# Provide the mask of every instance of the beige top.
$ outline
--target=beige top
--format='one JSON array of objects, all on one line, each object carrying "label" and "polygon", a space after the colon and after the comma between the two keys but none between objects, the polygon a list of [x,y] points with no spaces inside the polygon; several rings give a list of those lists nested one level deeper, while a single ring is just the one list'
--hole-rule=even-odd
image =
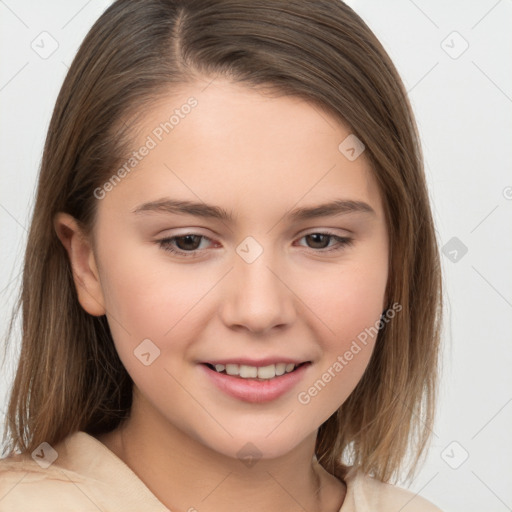
[{"label": "beige top", "polygon": [[[72,434],[54,447],[55,451],[48,445],[34,452],[34,458],[27,454],[0,459],[0,512],[24,512],[28,511],[47,512],[171,512],[152,493],[139,477],[118,457],[96,438],[82,431]],[[390,484],[386,484],[357,472],[352,468],[344,480],[347,486],[347,493],[340,512],[443,512],[425,499],[409,491]]]}]

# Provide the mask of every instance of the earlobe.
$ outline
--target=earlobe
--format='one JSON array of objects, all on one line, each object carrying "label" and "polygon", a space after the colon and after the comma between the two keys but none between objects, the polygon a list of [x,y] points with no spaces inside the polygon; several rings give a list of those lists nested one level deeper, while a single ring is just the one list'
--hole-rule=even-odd
[{"label": "earlobe", "polygon": [[78,224],[75,218],[66,213],[60,212],[55,215],[54,222],[54,228],[59,239],[67,251],[79,302],[85,311],[94,316],[100,316],[105,314],[105,304],[94,253],[90,242]]}]

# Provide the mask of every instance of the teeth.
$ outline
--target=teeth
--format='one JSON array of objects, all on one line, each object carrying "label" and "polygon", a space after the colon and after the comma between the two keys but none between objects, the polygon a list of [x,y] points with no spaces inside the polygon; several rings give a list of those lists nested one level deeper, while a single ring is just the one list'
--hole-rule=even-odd
[{"label": "teeth", "polygon": [[227,364],[226,367],[226,372],[228,375],[232,375],[234,376],[239,375],[239,365],[235,364]]},{"label": "teeth", "polygon": [[285,363],[279,363],[275,365],[275,375],[277,375],[279,376],[284,374],[285,373],[287,364]]},{"label": "teeth", "polygon": [[215,368],[217,372],[221,372],[225,371],[228,375],[234,376],[238,376],[242,378],[250,378],[269,379],[291,372],[295,369],[296,365],[292,363],[276,363],[278,364],[273,364],[263,367],[258,367],[246,365],[230,364],[222,365],[224,364],[216,364]]},{"label": "teeth", "polygon": [[267,366],[257,368],[257,374],[258,378],[263,379],[270,379],[276,376],[276,365],[272,364]]},{"label": "teeth", "polygon": [[243,378],[256,378],[258,374],[258,368],[256,367],[248,366],[244,365],[240,365],[239,370],[239,376]]}]

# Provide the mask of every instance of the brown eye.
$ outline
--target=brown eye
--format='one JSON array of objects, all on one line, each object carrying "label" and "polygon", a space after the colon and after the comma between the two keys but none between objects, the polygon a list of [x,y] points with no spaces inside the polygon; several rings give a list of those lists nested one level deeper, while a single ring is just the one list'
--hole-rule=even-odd
[{"label": "brown eye", "polygon": [[194,234],[187,234],[178,236],[170,237],[157,241],[158,245],[164,250],[184,257],[198,257],[202,251],[199,247],[201,243],[202,239],[209,240],[208,238],[202,235]]},{"label": "brown eye", "polygon": [[180,236],[175,238],[178,249],[186,251],[189,250],[195,250],[200,246],[200,242],[203,237],[199,235],[195,235],[187,234],[188,235]]},{"label": "brown eye", "polygon": [[327,247],[329,243],[331,237],[328,235],[321,233],[315,233],[304,236],[307,240],[313,244],[311,248],[321,249]]},{"label": "brown eye", "polygon": [[[331,233],[325,232],[313,232],[315,233],[310,233],[302,237],[302,238],[307,240],[309,249],[318,249],[317,253],[318,252],[326,252],[340,250],[344,248],[342,247],[348,246],[353,244],[353,239],[348,237],[341,237],[337,235]],[[337,244],[333,245],[328,245],[331,240],[337,241]]]}]

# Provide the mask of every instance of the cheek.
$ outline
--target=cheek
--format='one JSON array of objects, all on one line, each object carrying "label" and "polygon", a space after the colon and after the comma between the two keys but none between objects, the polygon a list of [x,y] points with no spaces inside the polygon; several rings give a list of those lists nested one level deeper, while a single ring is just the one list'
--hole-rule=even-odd
[{"label": "cheek", "polygon": [[[115,347],[124,366],[139,389],[148,397],[161,402],[161,406],[165,409],[172,406],[176,397],[181,395],[180,387],[169,374],[175,375],[178,380],[182,380],[181,373],[187,360],[192,341],[200,338],[204,323],[197,316],[201,308],[196,307],[211,286],[207,283],[194,282],[193,273],[180,271],[170,272],[168,265],[166,274],[144,263],[144,258],[125,260],[118,260],[113,271],[109,272],[105,284],[107,291],[107,315]],[[167,393],[162,393],[161,389],[166,389]]]},{"label": "cheek", "polygon": [[317,342],[322,345],[321,357],[318,362],[316,372],[299,389],[296,397],[299,407],[313,415],[316,421],[324,422],[343,404],[358,384],[368,365],[374,349],[378,331],[378,320],[380,316],[379,305],[372,310],[367,303],[363,303],[364,309],[358,309],[358,300],[353,297],[349,307],[339,309],[344,302],[342,298],[338,301],[338,310],[333,311],[330,327],[336,334],[316,335]]},{"label": "cheek", "polygon": [[139,240],[139,236],[124,229],[119,229],[113,224],[105,225],[98,236],[102,251],[100,255],[101,266],[100,271],[101,282],[107,313],[118,327],[137,337],[160,338],[166,333],[184,316],[191,305],[199,300],[204,287],[194,274],[192,265],[178,265],[170,259],[157,243]]},{"label": "cheek", "polygon": [[358,258],[358,262],[348,260],[317,280],[310,281],[307,286],[302,285],[300,293],[311,310],[310,315],[318,320],[309,324],[316,326],[315,338],[321,347],[321,357],[315,377],[304,384],[297,396],[298,403],[309,411],[311,406],[315,408],[317,416],[326,419],[344,402],[359,382],[371,358],[378,332],[380,316],[383,310],[384,297],[387,280],[387,270],[386,259]]},{"label": "cheek", "polygon": [[312,315],[317,317],[316,325],[323,326],[321,339],[327,340],[329,344],[343,344],[356,337],[368,327],[374,325],[379,318],[383,310],[384,298],[387,279],[386,259],[378,260],[358,258],[358,262],[347,260],[308,280],[297,280],[297,293],[303,300]]},{"label": "cheek", "polygon": [[[169,349],[178,351],[180,336],[174,336],[172,329],[169,335],[165,335],[175,324],[180,327],[179,319],[185,316],[187,309],[187,295],[193,292],[179,284],[180,293],[175,293],[173,281],[166,278],[162,275],[164,264],[156,265],[150,262],[158,252],[152,247],[126,235],[127,230],[120,228],[113,222],[100,224],[98,232],[98,256],[100,277],[108,322],[116,350],[123,365],[137,386],[145,388],[158,394],[158,389],[162,387],[162,378],[167,386],[170,377],[163,372],[165,354]],[[103,216],[108,219],[108,211]]]}]

